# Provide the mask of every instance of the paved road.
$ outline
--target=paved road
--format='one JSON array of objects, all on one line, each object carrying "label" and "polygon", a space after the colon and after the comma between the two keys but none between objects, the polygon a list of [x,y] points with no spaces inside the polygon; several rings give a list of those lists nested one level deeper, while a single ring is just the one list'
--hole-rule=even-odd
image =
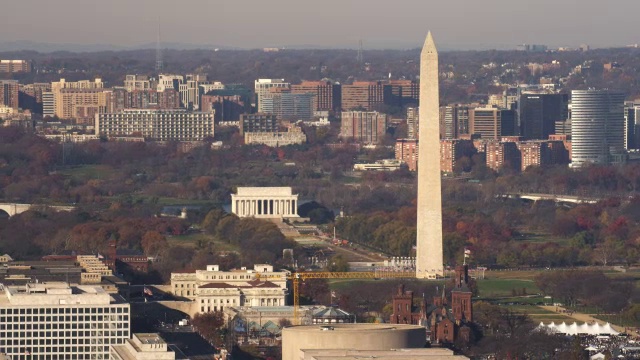
[{"label": "paved road", "polygon": [[334,251],[338,253],[341,252],[347,253],[354,257],[356,261],[371,261],[375,262],[384,260],[380,256],[374,253],[370,253],[362,246],[357,244],[353,244],[360,250],[357,251],[348,246],[336,246],[331,243],[332,238],[328,237],[318,236],[316,235],[315,237],[324,242]]}]

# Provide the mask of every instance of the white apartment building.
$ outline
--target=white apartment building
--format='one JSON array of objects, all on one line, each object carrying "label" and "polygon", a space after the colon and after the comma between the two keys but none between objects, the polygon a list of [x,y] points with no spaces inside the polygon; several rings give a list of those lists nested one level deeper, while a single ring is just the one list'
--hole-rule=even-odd
[{"label": "white apartment building", "polygon": [[[206,270],[198,270],[194,273],[171,273],[171,289],[173,294],[196,302],[199,312],[221,311],[230,306],[236,307],[241,306],[284,306],[287,292],[287,277],[290,273],[286,271],[274,271],[272,265],[256,264],[253,270],[243,268],[239,270],[221,271],[218,265],[208,265]],[[264,278],[258,279],[258,274]]]},{"label": "white apartment building", "polygon": [[123,344],[130,335],[130,305],[117,295],[110,295],[98,286],[71,285],[61,282],[31,283],[22,286],[1,286],[3,294],[0,298],[0,353],[5,353],[13,359],[39,359],[43,360],[72,359],[108,359],[111,345]]},{"label": "white apartment building", "polygon": [[110,355],[110,360],[175,360],[176,356],[174,351],[170,350],[166,342],[157,333],[136,333],[138,334],[133,334],[132,339],[128,339],[123,345],[112,345]]},{"label": "white apartment building", "polygon": [[113,113],[103,113],[95,115],[95,127],[96,135],[109,137],[120,136],[141,136],[148,140],[161,141],[200,141],[214,136],[214,120],[215,112],[188,112],[182,109],[168,110],[140,109],[126,109],[121,112]]},{"label": "white apartment building", "polygon": [[271,147],[278,147],[305,143],[307,139],[305,134],[301,131],[289,131],[287,132],[248,132],[244,134],[244,140],[246,145],[253,144],[262,144]]},{"label": "white apartment building", "polygon": [[200,109],[200,100],[201,90],[200,85],[208,84],[207,76],[198,74],[187,74],[185,82],[179,85],[179,90],[181,99],[182,107],[191,110],[196,110]]},{"label": "white apartment building", "polygon": [[199,85],[200,89],[200,94],[206,94],[211,91],[216,90],[223,90],[227,87],[221,82],[216,81],[212,83],[202,84]]},{"label": "white apartment building", "polygon": [[262,99],[270,93],[270,89],[275,88],[283,88],[287,89],[290,88],[290,83],[285,82],[284,79],[259,79],[254,81],[254,89],[256,96],[258,113],[264,113]]},{"label": "white apartment building", "polygon": [[179,85],[184,82],[184,78],[182,75],[166,74],[160,74],[158,79],[157,90],[158,92],[162,92],[168,89],[172,89],[178,91],[179,89]]},{"label": "white apartment building", "polygon": [[43,92],[42,96],[43,106],[43,116],[49,116],[51,117],[55,116],[56,107],[55,106],[55,95],[54,93],[49,91],[50,92]]},{"label": "white apartment building", "polygon": [[145,90],[149,90],[153,87],[151,81],[148,76],[142,75],[126,75],[124,83],[124,86],[127,91]]}]

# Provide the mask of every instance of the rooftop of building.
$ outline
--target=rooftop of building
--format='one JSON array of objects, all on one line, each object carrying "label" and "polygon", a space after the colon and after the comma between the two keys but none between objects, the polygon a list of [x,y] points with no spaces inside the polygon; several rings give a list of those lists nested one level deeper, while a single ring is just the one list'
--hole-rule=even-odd
[{"label": "rooftop of building", "polygon": [[333,306],[330,306],[325,308],[316,310],[313,313],[313,317],[316,318],[339,319],[344,318],[349,318],[353,316],[353,315],[345,311]]},{"label": "rooftop of building", "polygon": [[147,359],[164,360],[187,359],[179,349],[172,345],[167,344],[161,336],[157,333],[134,333],[131,339],[127,340],[126,344],[120,345],[113,345],[112,350],[121,358],[125,360]]},{"label": "rooftop of building", "polygon": [[443,359],[468,359],[463,356],[456,356],[452,350],[441,348],[421,348],[378,350],[360,350],[355,348],[351,349],[304,349],[300,350],[304,353],[304,359],[328,360],[329,359],[373,359],[423,359],[427,357],[434,360]]},{"label": "rooftop of building", "polygon": [[396,331],[419,330],[424,330],[424,327],[419,325],[403,324],[382,324],[360,323],[336,323],[338,324],[324,325],[305,325],[288,327],[284,329],[285,331],[304,332],[322,332],[326,331],[341,332],[391,332]]},{"label": "rooftop of building", "polygon": [[230,284],[223,282],[214,282],[203,285],[198,288],[208,289],[209,288],[280,288],[280,286],[269,281],[252,280],[254,281],[247,281],[246,283],[238,284]]},{"label": "rooftop of building", "polygon": [[256,195],[265,196],[289,196],[293,195],[291,187],[238,187],[235,195],[242,196],[258,196]]},{"label": "rooftop of building", "polygon": [[124,299],[117,295],[109,295],[102,287],[94,285],[83,285],[71,284],[64,282],[41,282],[15,286],[8,286],[0,283],[0,290],[5,292],[0,297],[0,307],[23,306],[46,306],[69,305],[104,305],[120,303],[124,303]]},{"label": "rooftop of building", "polygon": [[166,343],[158,333],[137,333],[132,335],[137,338],[142,344],[166,344]]},{"label": "rooftop of building", "polygon": [[[81,283],[81,274],[86,271],[74,261],[70,260],[62,260],[60,261],[16,261],[0,266],[0,282],[6,286],[15,285],[24,285],[29,283],[42,282],[56,282]],[[102,275],[101,280],[97,285],[127,285],[126,281],[114,275]]]}]

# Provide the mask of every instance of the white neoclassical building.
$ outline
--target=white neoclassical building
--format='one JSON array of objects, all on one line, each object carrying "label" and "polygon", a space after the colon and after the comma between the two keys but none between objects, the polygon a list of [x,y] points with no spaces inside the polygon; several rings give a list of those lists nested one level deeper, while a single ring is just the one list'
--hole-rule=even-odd
[{"label": "white neoclassical building", "polygon": [[[230,306],[282,306],[286,305],[285,299],[287,294],[287,278],[290,273],[286,271],[274,271],[273,266],[266,264],[256,264],[252,270],[244,268],[239,270],[221,271],[218,265],[208,265],[206,270],[198,270],[194,273],[171,273],[171,291],[176,296],[186,298],[197,303],[197,312],[204,313],[212,311],[221,311]],[[265,276],[269,281],[261,280],[257,275]]]},{"label": "white neoclassical building", "polygon": [[292,187],[238,187],[237,194],[232,194],[232,212],[240,217],[273,218],[295,218],[299,217],[297,212],[298,200],[298,194],[292,194]]}]

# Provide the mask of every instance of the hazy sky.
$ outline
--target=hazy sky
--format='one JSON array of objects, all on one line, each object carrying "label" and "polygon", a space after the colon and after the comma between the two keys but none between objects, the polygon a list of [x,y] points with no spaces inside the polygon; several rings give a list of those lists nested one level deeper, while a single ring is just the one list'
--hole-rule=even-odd
[{"label": "hazy sky", "polygon": [[343,0],[102,0],[18,0],[3,2],[0,13],[0,42],[27,40],[36,42],[86,44],[107,44],[131,46],[155,42],[158,16],[161,22],[162,41],[248,48],[303,45],[356,48],[361,38],[365,48],[410,48],[422,44],[427,31],[431,30],[438,45],[447,48],[511,48],[521,43],[546,44],[550,46],[577,46],[585,42],[595,48],[640,43],[640,33],[637,19],[640,12],[640,0]]}]

